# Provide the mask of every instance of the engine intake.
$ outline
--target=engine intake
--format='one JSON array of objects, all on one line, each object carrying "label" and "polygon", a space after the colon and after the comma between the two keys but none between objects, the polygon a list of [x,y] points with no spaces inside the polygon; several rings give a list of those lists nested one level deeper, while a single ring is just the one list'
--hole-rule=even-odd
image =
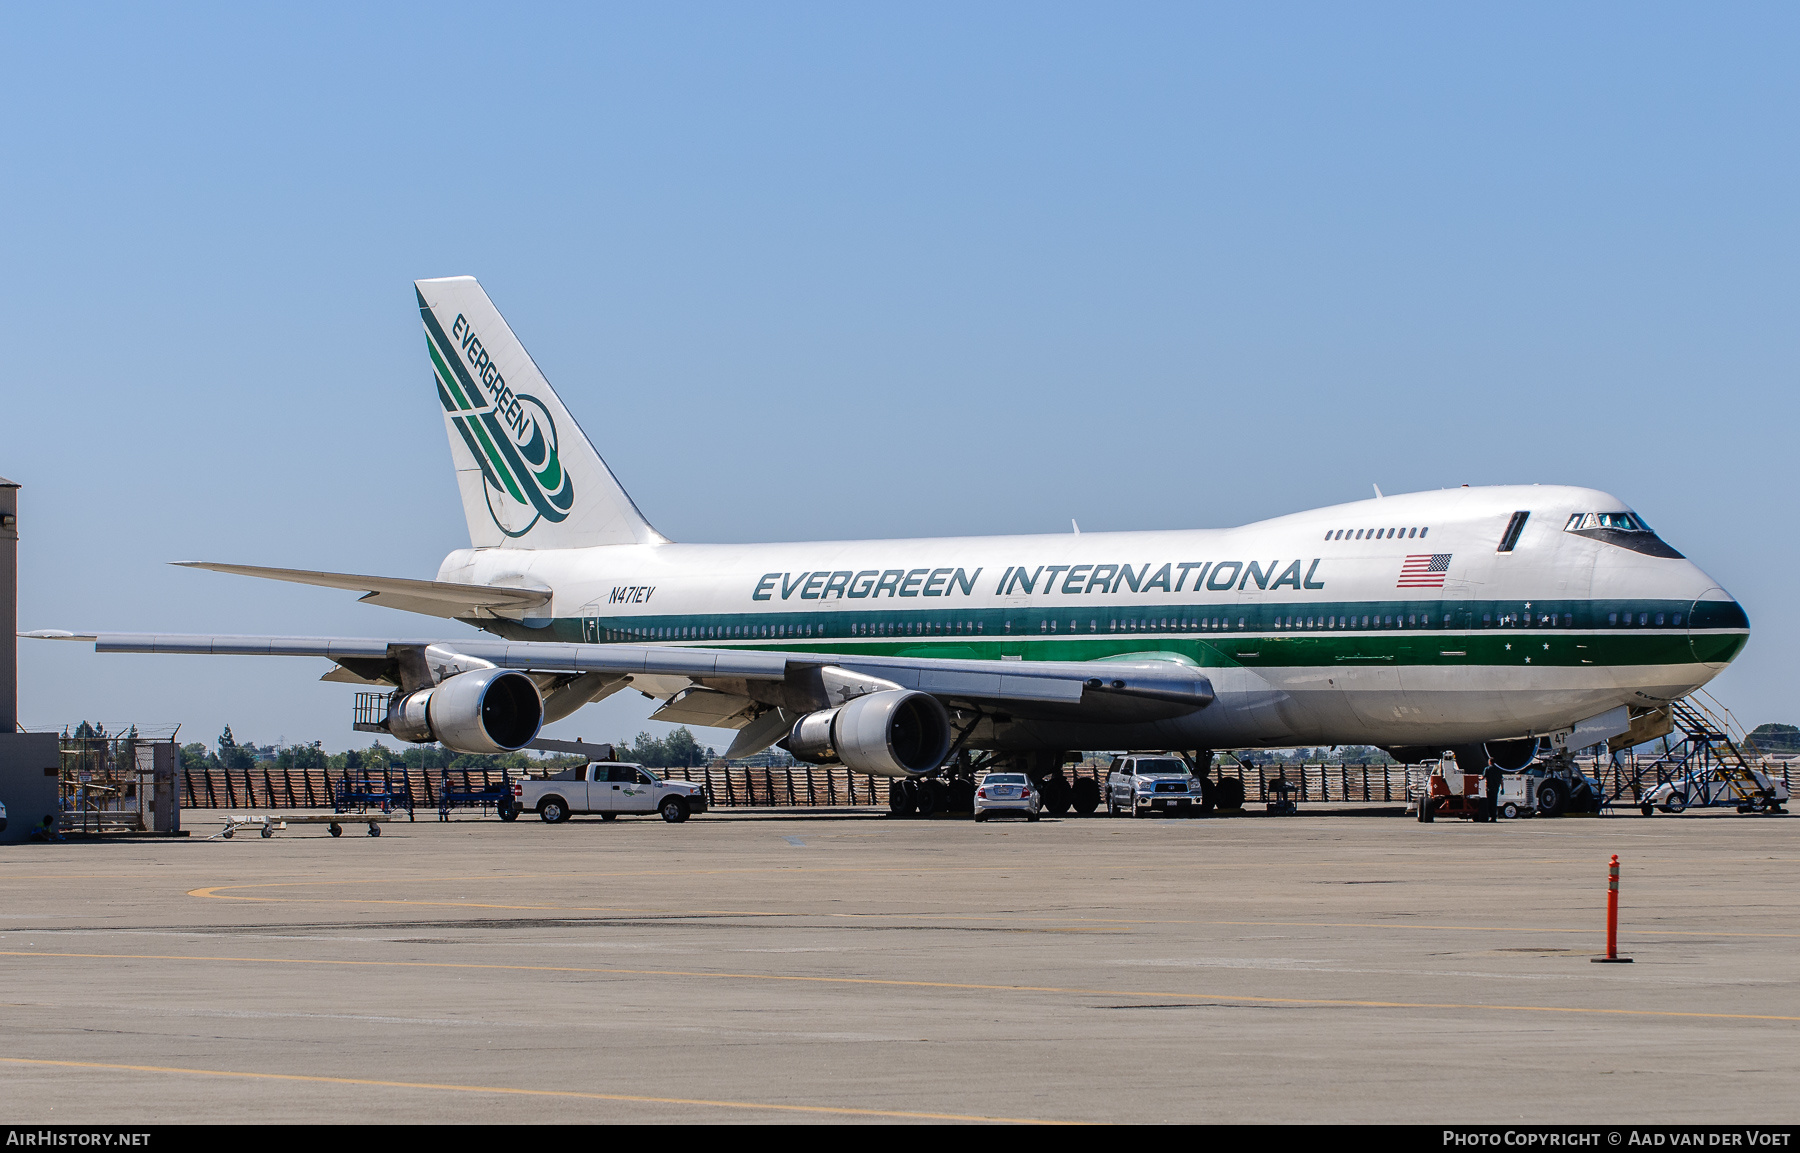
[{"label": "engine intake", "polygon": [[390,700],[387,722],[388,731],[398,739],[418,743],[437,741],[454,752],[489,755],[517,751],[536,737],[543,720],[543,701],[534,681],[523,673],[499,669],[485,669],[453,675],[435,686],[403,695],[397,694]]},{"label": "engine intake", "polygon": [[798,719],[783,744],[798,758],[819,763],[838,761],[853,770],[883,777],[910,777],[937,769],[950,749],[951,727],[944,706],[928,693],[896,689],[865,694],[836,707],[808,714]]}]

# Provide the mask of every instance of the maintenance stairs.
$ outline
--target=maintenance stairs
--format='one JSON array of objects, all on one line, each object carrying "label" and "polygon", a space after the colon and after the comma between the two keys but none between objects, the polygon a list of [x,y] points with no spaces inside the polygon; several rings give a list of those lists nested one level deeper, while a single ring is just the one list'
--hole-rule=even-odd
[{"label": "maintenance stairs", "polygon": [[1665,705],[1676,741],[1664,736],[1664,751],[1652,758],[1634,757],[1631,766],[1617,766],[1604,805],[1626,807],[1640,806],[1642,797],[1661,784],[1686,781],[1692,786],[1704,786],[1714,805],[1736,804],[1741,811],[1764,811],[1780,804],[1774,789],[1752,761],[1761,755],[1727,708],[1703,691]]}]

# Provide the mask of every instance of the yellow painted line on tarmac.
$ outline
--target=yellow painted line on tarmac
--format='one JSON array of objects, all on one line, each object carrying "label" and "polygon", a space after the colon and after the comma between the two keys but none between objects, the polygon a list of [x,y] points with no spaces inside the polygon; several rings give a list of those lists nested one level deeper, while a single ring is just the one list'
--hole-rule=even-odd
[{"label": "yellow painted line on tarmac", "polygon": [[281,1073],[222,1070],[162,1066],[0,1057],[0,1063],[45,1067],[57,1067],[337,1085],[474,1093],[707,1107],[728,1109],[900,1119],[1021,1124],[1076,1124],[1051,1120],[973,1115],[882,1110],[840,1106],[815,1106],[739,1101],[593,1093],[583,1091],[399,1081]]},{"label": "yellow painted line on tarmac", "polygon": [[[632,914],[672,916],[737,916],[767,918],[878,919],[903,918],[934,921],[995,921],[999,915],[945,914],[907,912],[876,913],[722,909],[679,909],[667,907],[613,906],[575,906],[544,904],[507,904],[458,900],[337,897],[249,897],[221,892],[229,889],[307,886],[315,882],[285,882],[256,886],[218,885],[189,890],[186,895],[198,898],[292,904],[386,905],[486,909],[536,912]],[[1424,924],[1401,922],[1256,921],[1118,917],[1093,918],[1060,916],[1039,918],[1013,917],[1008,920],[1089,921],[1112,925],[1202,925],[1236,927],[1356,928],[1471,932],[1596,934],[1604,930],[1588,927],[1497,926]],[[1639,936],[1677,936],[1800,939],[1800,933],[1765,933],[1639,928]],[[372,881],[317,882],[323,884],[360,884]]]},{"label": "yellow painted line on tarmac", "polygon": [[[454,900],[435,901],[418,899],[378,898],[235,897],[221,895],[213,890],[232,886],[217,886],[189,891],[189,896],[227,900],[249,900],[270,903],[291,903],[369,905],[388,905],[508,910],[530,912],[593,913],[628,915],[791,918],[814,916],[841,918],[879,917],[904,917],[912,914],[799,913],[782,911],[727,909],[674,909],[665,907],[528,905]],[[1103,918],[1104,925],[1067,927],[1051,930],[1030,928],[1012,929],[1005,925],[995,926],[1000,931],[1131,932],[1119,924],[1124,918]],[[923,914],[937,920],[983,920],[988,918],[972,916]],[[1014,918],[1021,921],[1041,920],[1066,921],[1067,917]],[[506,921],[495,921],[495,926],[504,926]]]},{"label": "yellow painted line on tarmac", "polygon": [[1800,1016],[1689,1011],[1502,1004],[1273,997],[1267,996],[970,983],[835,976],[480,963],[218,956],[0,951],[0,955],[46,959],[86,959],[237,963],[301,966],[501,971],[781,982],[804,984],[865,986],[949,990],[988,993],[1031,993],[1143,999],[1200,1003],[1224,1002],[1237,1004],[1359,1008],[1550,1013],[1601,1016],[1800,1022]]}]

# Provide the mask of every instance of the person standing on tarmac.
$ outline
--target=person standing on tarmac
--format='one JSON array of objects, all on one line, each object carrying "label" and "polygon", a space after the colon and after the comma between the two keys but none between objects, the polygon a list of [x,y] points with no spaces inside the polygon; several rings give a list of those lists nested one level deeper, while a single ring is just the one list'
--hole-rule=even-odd
[{"label": "person standing on tarmac", "polygon": [[1499,767],[1490,761],[1484,772],[1484,782],[1483,819],[1491,824],[1497,820],[1498,806],[1497,800],[1503,776]]}]

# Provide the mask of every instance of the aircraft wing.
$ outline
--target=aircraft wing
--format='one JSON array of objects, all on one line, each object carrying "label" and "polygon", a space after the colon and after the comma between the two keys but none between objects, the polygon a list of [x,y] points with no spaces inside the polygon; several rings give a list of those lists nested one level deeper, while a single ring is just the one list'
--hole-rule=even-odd
[{"label": "aircraft wing", "polygon": [[1163,715],[1179,715],[1205,707],[1214,698],[1211,683],[1199,668],[1170,661],[1027,662],[771,651],[739,648],[531,642],[484,638],[355,638],[72,632],[45,630],[20,634],[39,639],[92,640],[97,652],[326,657],[369,681],[379,679],[409,649],[423,652],[429,665],[454,664],[457,655],[500,667],[541,674],[574,675],[599,672],[627,675],[663,690],[651,695],[672,697],[689,683],[744,696],[757,696],[750,683],[786,683],[794,692],[784,707],[827,707],[826,701],[806,701],[821,668],[834,667],[931,694],[951,703],[1036,706],[1031,715],[1103,720],[1129,702],[1139,707],[1123,710],[1136,720],[1147,705]]},{"label": "aircraft wing", "polygon": [[493,614],[498,611],[519,613],[549,604],[550,590],[470,584],[195,561],[174,563],[184,567],[362,592],[361,601],[427,615],[453,618]]}]

